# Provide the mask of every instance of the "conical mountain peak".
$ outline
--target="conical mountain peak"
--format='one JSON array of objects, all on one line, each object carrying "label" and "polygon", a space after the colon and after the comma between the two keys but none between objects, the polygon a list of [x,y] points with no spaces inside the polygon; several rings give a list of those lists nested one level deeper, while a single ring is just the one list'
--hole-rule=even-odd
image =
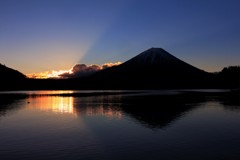
[{"label": "conical mountain peak", "polygon": [[172,55],[163,49],[161,48],[151,48],[147,50],[134,57],[128,61],[127,60],[126,64],[130,63],[134,63],[136,65],[160,65],[168,63],[182,63],[182,61]]},{"label": "conical mountain peak", "polygon": [[161,48],[157,48],[151,47],[153,48],[150,48],[147,50],[139,54],[158,54],[163,53],[161,54],[166,53],[168,52]]},{"label": "conical mountain peak", "polygon": [[121,65],[105,69],[93,75],[92,78],[102,82],[102,84],[107,86],[112,85],[112,87],[120,86],[120,88],[171,88],[178,87],[193,86],[209,78],[210,76],[208,73],[193,66],[177,58],[161,48],[150,48],[122,64]]},{"label": "conical mountain peak", "polygon": [[141,53],[136,57],[141,58],[148,58],[153,60],[159,58],[164,58],[162,59],[169,58],[173,58],[173,56],[163,49],[161,48],[151,48]]}]

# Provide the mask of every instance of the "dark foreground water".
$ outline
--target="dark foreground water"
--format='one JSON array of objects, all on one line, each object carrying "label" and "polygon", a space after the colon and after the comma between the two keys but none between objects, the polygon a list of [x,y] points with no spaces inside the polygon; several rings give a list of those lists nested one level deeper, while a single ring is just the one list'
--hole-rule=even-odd
[{"label": "dark foreground water", "polygon": [[204,159],[219,160],[225,159],[227,160],[240,159],[240,101],[216,96],[201,96],[164,94],[160,95],[154,94],[128,94],[124,93],[117,95],[75,95],[71,96],[71,90],[69,95],[57,95],[51,96],[52,92],[44,97],[45,92],[40,95],[34,95],[30,92],[16,94],[13,96],[1,96],[0,105],[0,160],[17,159],[45,160],[48,159],[67,159],[71,160],[80,159],[84,160],[93,159],[115,160],[122,159],[171,159],[175,160],[182,159],[187,160]]}]

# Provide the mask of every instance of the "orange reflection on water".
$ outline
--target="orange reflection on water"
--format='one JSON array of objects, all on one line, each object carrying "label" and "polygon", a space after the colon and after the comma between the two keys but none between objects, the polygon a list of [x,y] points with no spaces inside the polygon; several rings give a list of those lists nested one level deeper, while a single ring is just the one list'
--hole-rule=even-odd
[{"label": "orange reflection on water", "polygon": [[[43,111],[48,112],[63,114],[72,114],[75,116],[79,116],[83,115],[90,116],[102,116],[110,118],[115,118],[119,119],[122,118],[122,112],[119,108],[119,104],[117,103],[112,103],[111,101],[111,97],[108,97],[108,102],[105,102],[105,99],[100,97],[80,97],[75,99],[74,97],[66,96],[57,96],[53,95],[59,93],[44,91],[45,92],[32,93],[28,99],[28,106],[27,104],[28,109],[35,109]],[[48,96],[51,95],[52,93],[52,96]]]},{"label": "orange reflection on water", "polygon": [[42,111],[52,112],[57,113],[63,113],[76,114],[76,111],[74,110],[73,103],[73,97],[67,97],[49,96],[41,96],[37,97],[32,97],[28,99],[28,102],[31,104],[27,107],[33,109],[38,109]]}]

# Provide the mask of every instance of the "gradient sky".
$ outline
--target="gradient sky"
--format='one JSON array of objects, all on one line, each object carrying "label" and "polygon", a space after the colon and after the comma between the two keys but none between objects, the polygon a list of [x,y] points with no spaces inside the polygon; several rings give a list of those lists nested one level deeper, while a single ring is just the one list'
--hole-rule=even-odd
[{"label": "gradient sky", "polygon": [[224,66],[235,65],[240,65],[240,0],[121,0],[24,0],[0,0],[0,63],[16,69],[26,74],[52,70],[69,69],[77,63],[94,64],[100,64],[109,62],[124,61],[149,48],[154,47],[159,47],[163,48],[175,56],[195,66],[208,71],[220,71]]}]

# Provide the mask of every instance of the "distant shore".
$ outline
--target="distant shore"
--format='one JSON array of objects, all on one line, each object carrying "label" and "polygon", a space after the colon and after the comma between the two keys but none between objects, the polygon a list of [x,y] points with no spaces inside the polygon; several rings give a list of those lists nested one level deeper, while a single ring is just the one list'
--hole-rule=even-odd
[{"label": "distant shore", "polygon": [[30,97],[49,96],[70,97],[81,97],[98,96],[119,95],[127,95],[150,96],[158,96],[175,95],[196,96],[221,96],[240,95],[240,89],[192,89],[174,90],[170,89],[172,90],[108,90],[77,90],[72,90],[74,91],[68,90],[64,91],[64,90],[46,90],[22,91],[1,91],[0,93],[0,97],[4,98],[5,97]]}]

